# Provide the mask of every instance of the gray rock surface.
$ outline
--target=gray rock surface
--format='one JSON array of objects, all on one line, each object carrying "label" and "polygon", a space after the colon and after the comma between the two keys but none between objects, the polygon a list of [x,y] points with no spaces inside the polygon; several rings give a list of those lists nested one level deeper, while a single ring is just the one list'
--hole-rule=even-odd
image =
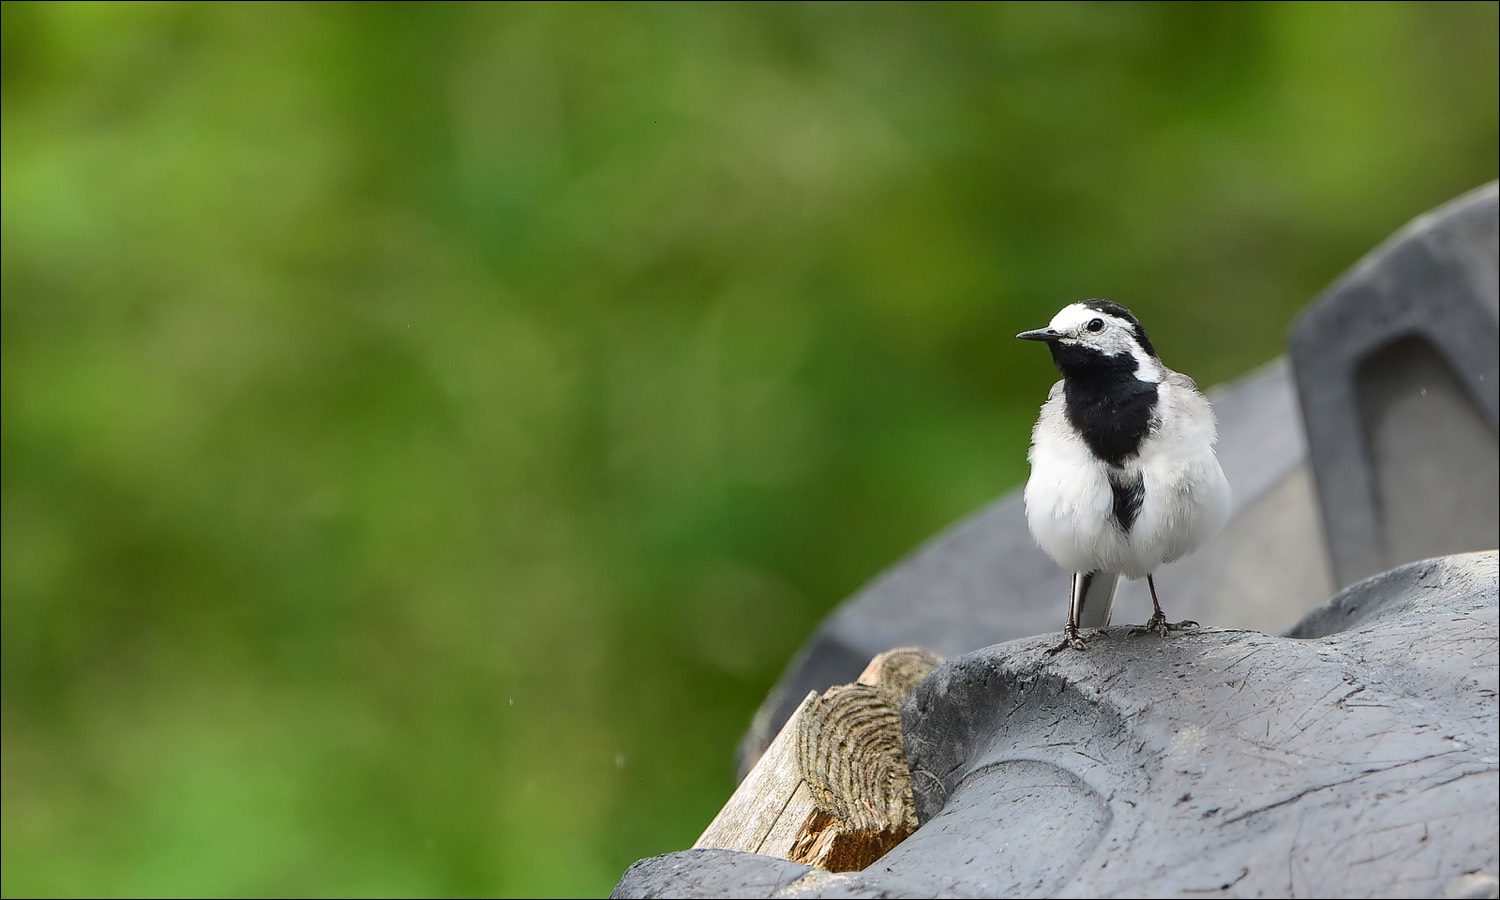
[{"label": "gray rock surface", "polygon": [[[960,658],[933,673],[911,696],[904,713],[918,809],[925,827],[882,860],[897,872],[965,873],[953,892],[974,896],[1163,896],[1229,889],[1235,896],[1442,896],[1450,881],[1477,872],[1494,875],[1500,862],[1500,625],[1497,621],[1497,560],[1494,551],[1408,565],[1354,586],[1281,637],[1218,629],[1182,640],[1119,636],[1069,660],[1042,658],[1047,639],[1014,642]],[[1020,831],[1036,852],[975,853],[975,848],[1011,845]]]},{"label": "gray rock surface", "polygon": [[1410,564],[1353,586],[1280,637],[1235,628],[1132,637],[1119,627],[1085,653],[1045,656],[1049,636],[1014,641],[956,658],[933,673],[908,699],[903,716],[922,828],[863,873],[832,875],[767,857],[724,851],[687,851],[636,863],[619,883],[613,896],[755,897],[1232,896],[1494,896],[1500,853],[1500,624],[1497,616],[1498,557],[1491,551]]},{"label": "gray rock surface", "polygon": [[629,867],[610,896],[616,898],[694,897],[715,900],[722,898],[779,896],[780,891],[812,870],[808,866],[772,857],[737,851],[713,849],[694,849],[637,861]]}]

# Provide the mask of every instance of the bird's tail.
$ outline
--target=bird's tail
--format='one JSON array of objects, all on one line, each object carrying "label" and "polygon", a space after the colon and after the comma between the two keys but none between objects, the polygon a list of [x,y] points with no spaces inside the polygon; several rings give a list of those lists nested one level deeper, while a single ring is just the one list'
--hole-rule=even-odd
[{"label": "bird's tail", "polygon": [[1100,628],[1108,625],[1119,576],[1115,574],[1101,573],[1075,573],[1072,582],[1070,617],[1079,628]]}]

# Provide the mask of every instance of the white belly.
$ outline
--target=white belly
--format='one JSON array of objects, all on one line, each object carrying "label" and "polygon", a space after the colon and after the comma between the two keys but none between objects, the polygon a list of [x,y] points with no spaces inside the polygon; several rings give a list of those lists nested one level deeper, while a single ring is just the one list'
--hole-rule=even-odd
[{"label": "white belly", "polygon": [[1128,534],[1116,522],[1108,468],[1091,453],[1082,439],[1062,427],[1046,428],[1039,421],[1030,455],[1032,470],[1024,494],[1028,525],[1037,543],[1065,570],[1073,572],[1099,572],[1139,578],[1199,547],[1222,528],[1229,512],[1229,488],[1212,450],[1212,431],[1201,440],[1173,440],[1179,451],[1169,457],[1158,434],[1146,439],[1140,454],[1119,471],[1140,477],[1145,491],[1140,510]]}]

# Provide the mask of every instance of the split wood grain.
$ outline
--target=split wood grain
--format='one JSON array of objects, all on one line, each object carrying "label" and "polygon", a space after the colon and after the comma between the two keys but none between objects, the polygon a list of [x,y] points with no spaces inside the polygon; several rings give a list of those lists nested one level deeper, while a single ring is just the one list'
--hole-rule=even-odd
[{"label": "split wood grain", "polygon": [[900,708],[905,696],[942,660],[922,649],[902,648],[876,655],[855,683],[835,686],[821,694],[810,692],[694,846],[742,850],[771,855],[833,871],[859,871],[877,859],[914,831],[917,825],[901,729]]}]

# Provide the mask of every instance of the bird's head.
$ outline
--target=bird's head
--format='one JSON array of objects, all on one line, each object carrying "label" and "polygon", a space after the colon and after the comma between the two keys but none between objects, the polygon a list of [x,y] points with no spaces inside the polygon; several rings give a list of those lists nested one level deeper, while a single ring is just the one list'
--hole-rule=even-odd
[{"label": "bird's head", "polygon": [[1045,328],[1019,333],[1017,338],[1046,342],[1059,369],[1065,375],[1093,371],[1119,370],[1143,381],[1160,381],[1163,374],[1162,365],[1146,332],[1134,315],[1125,307],[1111,300],[1093,299],[1070,304],[1059,311]]}]

